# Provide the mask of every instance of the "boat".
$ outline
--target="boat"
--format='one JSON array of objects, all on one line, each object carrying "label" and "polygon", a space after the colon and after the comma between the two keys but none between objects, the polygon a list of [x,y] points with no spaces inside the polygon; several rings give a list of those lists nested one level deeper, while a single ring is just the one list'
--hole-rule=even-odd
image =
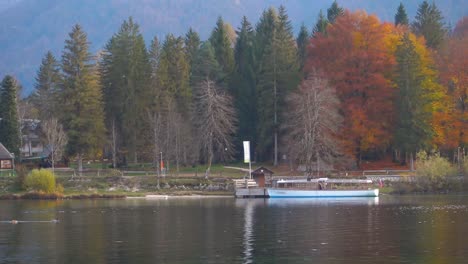
[{"label": "boat", "polygon": [[378,197],[379,193],[379,189],[371,188],[368,186],[373,183],[371,180],[349,179],[336,179],[321,178],[317,179],[307,179],[285,180],[272,181],[272,187],[267,188],[268,198],[310,198],[343,197]]}]

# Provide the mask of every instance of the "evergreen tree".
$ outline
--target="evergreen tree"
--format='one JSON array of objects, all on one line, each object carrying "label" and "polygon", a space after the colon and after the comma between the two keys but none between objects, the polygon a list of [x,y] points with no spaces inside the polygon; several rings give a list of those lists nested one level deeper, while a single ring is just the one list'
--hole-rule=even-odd
[{"label": "evergreen tree", "polygon": [[397,107],[398,111],[397,116],[397,126],[395,134],[395,142],[397,147],[405,153],[414,153],[419,149],[426,147],[433,133],[430,122],[431,117],[431,113],[427,111],[430,102],[425,94],[423,85],[425,77],[423,73],[420,56],[416,51],[415,47],[408,35],[409,34],[405,34],[400,45],[397,46],[396,57],[397,62],[396,83],[398,87]]},{"label": "evergreen tree", "polygon": [[395,24],[396,26],[401,25],[405,25],[405,26],[409,25],[409,22],[407,14],[403,4],[401,2],[400,5],[398,7],[397,14],[396,12],[395,19]]},{"label": "evergreen tree", "polygon": [[215,56],[215,51],[210,42],[206,41],[201,44],[200,48],[195,56],[193,63],[193,73],[190,82],[195,86],[203,81],[208,79],[214,81],[218,83],[222,82],[223,77],[224,75]]},{"label": "evergreen tree", "polygon": [[149,103],[150,91],[149,86],[151,67],[143,36],[139,31],[139,27],[130,16],[129,21],[124,21],[118,33],[113,36],[106,45],[101,68],[102,83],[104,87],[104,96],[106,120],[109,128],[114,121],[117,129],[117,134],[120,135],[119,142],[124,152],[128,153],[127,158],[136,162],[138,148],[145,145],[144,138],[145,125],[143,116]]},{"label": "evergreen tree", "polygon": [[57,91],[59,90],[59,86],[61,82],[60,68],[59,64],[51,52],[49,51],[42,60],[42,63],[37,73],[36,80],[35,88],[35,92],[33,96],[33,102],[39,111],[39,120],[45,120],[49,119],[53,117],[57,118]]},{"label": "evergreen tree", "polygon": [[200,47],[201,43],[200,38],[197,32],[195,32],[191,27],[185,36],[185,47],[187,60],[189,64],[192,68],[192,64],[195,57]]},{"label": "evergreen tree", "polygon": [[184,40],[180,37],[175,37],[171,34],[167,35],[162,47],[160,57],[159,65],[157,73],[158,79],[158,85],[167,98],[171,98],[175,100],[179,112],[187,116],[190,106],[192,93],[189,84],[189,66],[186,55],[184,45]]},{"label": "evergreen tree", "polygon": [[312,36],[315,37],[317,36],[317,33],[326,34],[326,29],[329,23],[329,21],[328,21],[323,14],[322,10],[320,10],[318,19],[312,31]]},{"label": "evergreen tree", "polygon": [[76,155],[78,159],[78,169],[82,171],[82,161],[85,156],[92,157],[98,153],[101,149],[103,141],[105,129],[103,119],[102,94],[98,79],[97,72],[93,58],[89,51],[89,45],[86,34],[79,25],[75,25],[69,34],[69,38],[65,42],[65,47],[62,56],[62,65],[63,80],[60,89],[60,96],[62,115],[61,119],[68,136],[68,140],[67,151],[69,155]]},{"label": "evergreen tree", "polygon": [[230,83],[229,82],[229,77],[232,72],[234,68],[234,56],[230,38],[226,29],[226,26],[221,17],[219,17],[217,21],[216,26],[212,32],[209,39],[213,48],[215,52],[215,56],[223,72],[226,79],[226,84]]},{"label": "evergreen tree", "polygon": [[194,64],[200,50],[201,42],[200,38],[197,32],[193,31],[191,27],[185,36],[185,49],[187,61],[189,65],[189,74],[190,86],[193,88],[196,84],[192,82],[194,72],[196,71]]},{"label": "evergreen tree", "polygon": [[246,140],[251,142],[251,152],[254,154],[257,142],[256,131],[257,120],[256,89],[255,54],[254,39],[255,41],[255,33],[250,23],[244,15],[241,25],[237,32],[237,39],[234,52],[235,60],[235,70],[233,79],[232,92],[239,122],[235,147],[240,158],[242,151],[242,142]]},{"label": "evergreen tree", "polygon": [[307,47],[309,43],[310,37],[309,39],[309,34],[304,24],[302,24],[297,38],[296,40],[297,48],[297,53],[298,61],[300,66],[300,70],[302,71],[306,60],[307,58]]},{"label": "evergreen tree", "polygon": [[336,0],[332,3],[332,4],[330,8],[327,9],[327,16],[328,20],[330,23],[334,23],[337,18],[338,17],[344,13],[344,9],[341,7],[339,7],[336,1]]},{"label": "evergreen tree", "polygon": [[159,41],[157,37],[155,36],[151,42],[150,44],[150,48],[148,54],[149,61],[151,66],[151,77],[153,80],[156,76],[156,72],[159,65],[160,58],[161,52],[161,46]]},{"label": "evergreen tree", "polygon": [[172,34],[168,34],[162,46],[157,74],[157,86],[160,91],[162,108],[165,113],[164,115],[166,127],[165,126],[164,151],[167,159],[172,160],[177,170],[180,163],[187,164],[192,159],[189,154],[194,153],[193,148],[189,153],[189,149],[193,147],[193,143],[190,119],[192,92],[189,82],[190,67],[187,60],[184,44],[184,39],[180,37],[175,38]]},{"label": "evergreen tree", "polygon": [[0,142],[11,152],[15,154],[15,157],[19,157],[20,151],[20,129],[17,108],[17,97],[18,85],[15,79],[12,76],[8,75],[4,77],[1,83],[0,92]]},{"label": "evergreen tree", "polygon": [[437,50],[441,45],[447,33],[441,12],[436,6],[434,2],[430,5],[427,1],[423,1],[419,6],[415,20],[412,24],[412,28],[413,32],[417,35],[422,35],[426,40],[426,46]]},{"label": "evergreen tree", "polygon": [[[272,10],[264,12],[264,16],[258,26],[259,45],[266,45],[260,48],[263,52],[259,58],[260,62],[257,87],[258,123],[258,153],[261,159],[268,159],[268,153],[273,153],[273,159],[275,167],[278,163],[278,152],[279,154],[278,141],[280,134],[279,127],[281,120],[287,94],[297,86],[300,79],[296,54],[297,52],[294,42],[294,37],[292,33],[292,27],[284,7],[280,6],[278,15]],[[268,25],[272,20],[274,25]],[[264,29],[271,30],[269,32]],[[270,39],[266,38],[270,35]]]}]

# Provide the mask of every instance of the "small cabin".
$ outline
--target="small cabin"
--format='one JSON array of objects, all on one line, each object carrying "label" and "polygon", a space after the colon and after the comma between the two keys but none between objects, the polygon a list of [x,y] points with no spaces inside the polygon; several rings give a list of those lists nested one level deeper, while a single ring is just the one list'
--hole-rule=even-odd
[{"label": "small cabin", "polygon": [[252,171],[252,177],[255,181],[259,187],[265,187],[265,183],[267,178],[269,181],[274,173],[274,172],[262,166]]},{"label": "small cabin", "polygon": [[14,162],[13,164],[14,159],[14,155],[7,150],[1,142],[0,144],[0,170],[9,170],[14,169]]}]

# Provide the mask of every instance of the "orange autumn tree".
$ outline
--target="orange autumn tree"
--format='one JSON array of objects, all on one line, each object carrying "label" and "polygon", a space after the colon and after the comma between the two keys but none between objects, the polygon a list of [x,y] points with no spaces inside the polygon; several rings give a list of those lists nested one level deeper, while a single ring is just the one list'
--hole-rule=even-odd
[{"label": "orange autumn tree", "polygon": [[352,13],[347,11],[334,22],[327,27],[327,35],[318,34],[311,42],[309,49],[309,58],[306,64],[306,70],[316,67],[324,72],[326,77],[335,88],[340,101],[340,111],[344,118],[344,127],[340,133],[348,153],[355,156],[359,167],[362,156],[368,154],[382,153],[391,145],[394,123],[394,106],[395,90],[390,79],[392,70],[395,60],[393,55],[394,43],[396,28],[388,23],[381,23],[375,15],[369,15],[362,11]]},{"label": "orange autumn tree", "polygon": [[445,86],[449,97],[448,103],[451,106],[446,113],[442,114],[438,122],[440,128],[440,133],[436,142],[440,148],[446,151],[468,146],[468,17],[463,17],[457,24],[453,32],[447,41],[446,45],[441,50],[437,60],[441,83]]}]

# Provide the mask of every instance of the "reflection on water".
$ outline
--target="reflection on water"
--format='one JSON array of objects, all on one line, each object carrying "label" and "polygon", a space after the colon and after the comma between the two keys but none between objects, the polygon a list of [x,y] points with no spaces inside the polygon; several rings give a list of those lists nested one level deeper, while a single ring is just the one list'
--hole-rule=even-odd
[{"label": "reflection on water", "polygon": [[253,222],[254,204],[251,202],[245,206],[244,231],[244,241],[243,239],[244,247],[244,263],[252,263],[252,259],[253,243],[254,243],[253,236]]},{"label": "reflection on water", "polygon": [[268,204],[274,206],[285,206],[304,205],[316,206],[339,205],[378,205],[379,197],[344,197],[330,198],[325,198],[282,198],[268,199]]},{"label": "reflection on water", "polygon": [[[142,199],[46,202],[34,201],[0,201],[0,263],[376,263],[462,263],[468,256],[465,238],[468,234],[468,196],[420,196],[406,197],[382,196],[378,198],[296,199],[242,199],[222,198],[147,200]],[[26,221],[16,224],[9,223],[13,219]],[[45,223],[55,219],[57,223]]]}]

